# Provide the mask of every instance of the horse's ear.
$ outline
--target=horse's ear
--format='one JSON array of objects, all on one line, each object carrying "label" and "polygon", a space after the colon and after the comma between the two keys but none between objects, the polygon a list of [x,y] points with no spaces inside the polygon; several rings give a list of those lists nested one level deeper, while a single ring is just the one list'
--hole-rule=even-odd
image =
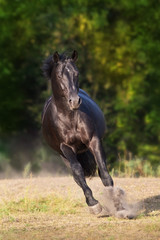
[{"label": "horse's ear", "polygon": [[75,49],[72,54],[71,59],[75,62],[77,60],[78,56],[78,53]]},{"label": "horse's ear", "polygon": [[60,59],[60,57],[57,51],[53,54],[53,59],[56,64]]}]

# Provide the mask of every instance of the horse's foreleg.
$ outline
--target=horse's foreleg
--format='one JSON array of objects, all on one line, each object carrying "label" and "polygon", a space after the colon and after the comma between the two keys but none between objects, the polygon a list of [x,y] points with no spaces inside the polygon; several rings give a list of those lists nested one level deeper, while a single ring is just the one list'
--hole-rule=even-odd
[{"label": "horse's foreleg", "polygon": [[90,150],[94,156],[98,166],[99,170],[99,174],[102,181],[105,187],[106,186],[113,186],[113,181],[111,177],[108,172],[106,165],[106,158],[104,150],[101,142],[97,137],[93,137],[90,143],[89,148]]},{"label": "horse's foreleg", "polygon": [[61,144],[61,150],[65,158],[65,159],[66,164],[68,162],[70,166],[74,179],[78,185],[82,188],[85,196],[87,205],[90,207],[92,207],[92,213],[93,213],[97,214],[101,212],[102,209],[97,200],[95,200],[92,194],[92,192],[90,188],[88,186],[86,182],[83,170],[81,166],[76,157],[76,155],[70,147],[64,144]]}]

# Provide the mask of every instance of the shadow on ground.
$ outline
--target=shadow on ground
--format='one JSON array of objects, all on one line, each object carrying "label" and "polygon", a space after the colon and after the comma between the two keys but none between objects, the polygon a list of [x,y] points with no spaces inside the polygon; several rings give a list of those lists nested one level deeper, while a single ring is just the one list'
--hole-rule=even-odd
[{"label": "shadow on ground", "polygon": [[146,216],[150,214],[151,212],[156,211],[160,211],[160,195],[155,195],[155,196],[147,198],[139,202],[143,209],[144,209],[144,213]]}]

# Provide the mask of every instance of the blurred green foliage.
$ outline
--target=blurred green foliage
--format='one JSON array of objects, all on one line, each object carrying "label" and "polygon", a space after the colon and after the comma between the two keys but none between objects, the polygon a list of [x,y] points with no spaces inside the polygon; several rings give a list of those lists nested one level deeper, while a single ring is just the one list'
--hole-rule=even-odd
[{"label": "blurred green foliage", "polygon": [[[79,53],[78,65],[80,73],[80,87],[86,90],[100,105],[105,115],[108,128],[104,144],[110,164],[118,158],[118,153],[131,152],[142,159],[146,159],[154,165],[159,165],[160,150],[159,146],[160,142],[160,30],[160,0],[137,0],[133,1],[125,0],[118,1],[114,0],[76,0],[42,0],[24,1],[16,0],[12,1],[6,0],[0,0],[0,50],[1,54],[0,67],[0,131],[2,142],[14,137],[27,134],[33,139],[37,138],[40,128],[40,116],[44,100],[51,94],[50,85],[43,77],[40,69],[45,58],[56,50],[60,52],[76,49]],[[2,150],[3,159],[8,159]]]}]

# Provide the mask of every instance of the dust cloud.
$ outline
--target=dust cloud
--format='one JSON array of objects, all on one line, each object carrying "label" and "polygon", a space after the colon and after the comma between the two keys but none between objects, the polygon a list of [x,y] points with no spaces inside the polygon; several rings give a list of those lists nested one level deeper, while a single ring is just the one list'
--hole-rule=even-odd
[{"label": "dust cloud", "polygon": [[101,200],[100,201],[103,208],[102,215],[101,217],[103,217],[103,212],[104,213],[104,215],[113,216],[120,218],[126,218],[131,219],[135,218],[138,214],[140,210],[140,204],[138,203],[128,203],[126,194],[124,190],[118,187],[105,187],[101,196]]}]

